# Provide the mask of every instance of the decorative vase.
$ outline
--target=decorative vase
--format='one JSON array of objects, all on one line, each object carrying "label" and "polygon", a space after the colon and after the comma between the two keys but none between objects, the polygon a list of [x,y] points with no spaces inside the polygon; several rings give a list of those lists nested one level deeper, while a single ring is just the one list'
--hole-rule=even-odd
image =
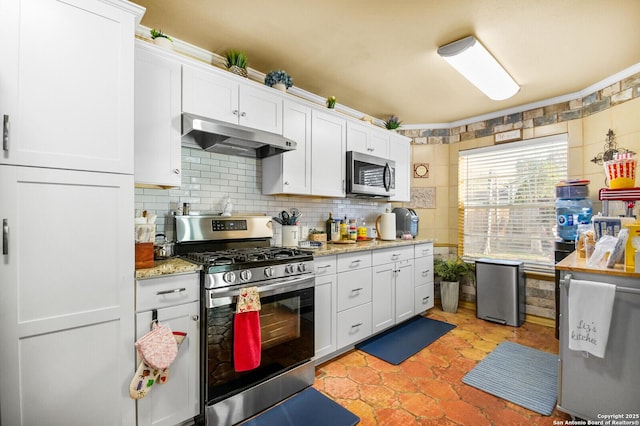
[{"label": "decorative vase", "polygon": [[440,281],[440,291],[442,307],[443,311],[453,313],[457,311],[459,295],[459,282]]},{"label": "decorative vase", "polygon": [[287,88],[285,84],[283,83],[275,83],[272,87],[279,90],[283,92],[286,92],[287,90]]},{"label": "decorative vase", "polygon": [[236,65],[232,65],[232,66],[228,68],[229,71],[237,75],[239,75],[243,77],[248,78],[248,74],[247,70]]},{"label": "decorative vase", "polygon": [[153,41],[154,44],[162,48],[169,50],[173,50],[173,42],[170,40],[164,37],[156,37]]}]

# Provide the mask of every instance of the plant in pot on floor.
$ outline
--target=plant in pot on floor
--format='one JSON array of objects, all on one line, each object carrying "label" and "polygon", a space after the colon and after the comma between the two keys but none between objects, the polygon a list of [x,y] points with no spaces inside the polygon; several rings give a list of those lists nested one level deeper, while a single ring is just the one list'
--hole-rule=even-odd
[{"label": "plant in pot on floor", "polygon": [[442,307],[445,312],[450,312],[454,313],[457,311],[459,295],[459,284],[461,279],[471,276],[474,270],[474,265],[463,261],[460,257],[445,259],[434,258],[434,273],[441,278],[440,289]]},{"label": "plant in pot on floor", "polygon": [[265,77],[265,85],[275,88],[284,92],[293,85],[293,81],[292,77],[287,74],[284,70],[277,70],[275,71],[270,71]]},{"label": "plant in pot on floor", "polygon": [[247,63],[247,58],[246,54],[240,51],[236,50],[231,50],[226,53],[226,66],[229,71],[235,74],[248,78]]}]

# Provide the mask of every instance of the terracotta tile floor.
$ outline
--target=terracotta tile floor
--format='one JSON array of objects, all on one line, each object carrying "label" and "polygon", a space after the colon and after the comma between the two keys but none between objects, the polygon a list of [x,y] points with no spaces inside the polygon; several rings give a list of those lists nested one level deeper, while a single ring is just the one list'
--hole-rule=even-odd
[{"label": "terracotta tile floor", "polygon": [[504,341],[511,341],[552,353],[558,354],[558,341],[554,338],[554,328],[527,323],[520,327],[503,326],[477,319],[474,311],[460,307],[456,313],[447,313],[436,307],[425,313],[427,317],[457,325],[457,327],[398,366],[394,366],[358,350],[354,350],[317,367],[314,387],[360,417],[362,426],[377,425],[552,425],[554,420],[571,419],[568,415],[555,410],[552,416],[544,416],[494,396],[462,383],[462,377],[499,344]]}]

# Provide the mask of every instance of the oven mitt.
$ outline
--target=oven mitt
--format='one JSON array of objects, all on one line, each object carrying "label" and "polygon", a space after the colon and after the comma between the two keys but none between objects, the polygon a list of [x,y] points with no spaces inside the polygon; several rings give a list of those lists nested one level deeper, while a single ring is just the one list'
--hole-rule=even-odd
[{"label": "oven mitt", "polygon": [[[163,370],[151,368],[142,360],[130,384],[130,397],[134,399],[140,399],[146,396],[152,386],[157,383],[165,383],[168,381],[169,373],[169,367]],[[186,337],[186,333],[182,332],[173,332],[177,346],[179,347]]]},{"label": "oven mitt", "polygon": [[261,357],[261,335],[259,311],[261,307],[257,286],[241,289],[237,301],[236,312],[234,316],[234,368],[236,372],[252,370],[260,365]]},{"label": "oven mitt", "polygon": [[149,367],[161,370],[169,367],[175,358],[177,353],[177,343],[171,330],[168,326],[159,324],[154,322],[151,331],[143,336],[134,343],[140,356]]},{"label": "oven mitt", "polygon": [[[160,374],[157,380],[157,383],[162,384],[167,382],[169,377],[169,373],[170,367],[168,367],[162,370],[161,370]],[[177,345],[179,351],[180,346],[184,340],[186,336],[186,333],[182,332],[175,332],[174,330],[173,334],[175,338]]]}]

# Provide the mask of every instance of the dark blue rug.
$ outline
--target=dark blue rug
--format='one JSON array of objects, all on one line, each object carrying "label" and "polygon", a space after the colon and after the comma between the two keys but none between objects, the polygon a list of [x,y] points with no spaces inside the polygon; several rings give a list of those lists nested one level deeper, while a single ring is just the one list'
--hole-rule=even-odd
[{"label": "dark blue rug", "polygon": [[462,382],[486,392],[541,414],[549,416],[554,410],[557,398],[557,374],[558,356],[511,342],[503,342],[490,353],[463,378]]},{"label": "dark blue rug", "polygon": [[278,405],[266,411],[243,424],[243,426],[326,426],[353,426],[360,422],[360,418],[330,399],[314,389],[309,387]]},{"label": "dark blue rug", "polygon": [[417,316],[390,329],[361,343],[356,345],[356,348],[363,351],[391,364],[397,365],[427,346],[457,326],[428,318]]}]

